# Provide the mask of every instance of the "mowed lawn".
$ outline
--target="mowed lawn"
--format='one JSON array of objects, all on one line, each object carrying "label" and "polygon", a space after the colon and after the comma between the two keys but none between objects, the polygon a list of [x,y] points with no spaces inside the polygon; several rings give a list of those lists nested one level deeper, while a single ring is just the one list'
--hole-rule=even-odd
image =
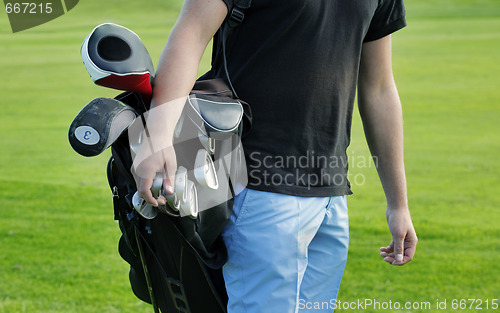
[{"label": "mowed lawn", "polygon": [[[401,302],[400,312],[437,312],[436,303],[446,301],[446,312],[499,312],[492,308],[492,299],[500,298],[500,226],[500,164],[500,92],[500,1],[492,0],[406,0],[409,27],[393,36],[394,70],[404,108],[407,174],[412,215],[420,240],[414,261],[403,267],[393,267],[383,262],[378,255],[378,248],[391,242],[385,219],[385,200],[366,146],[359,116],[355,114],[350,152],[354,195],[349,197],[351,238],[349,257],[339,296],[341,303],[348,303],[351,309],[341,308],[340,312],[383,312]],[[73,118],[83,106],[95,97],[112,97],[119,92],[93,85],[81,61],[79,51],[81,43],[94,26],[103,22],[115,22],[131,28],[141,36],[156,63],[183,1],[110,1],[83,0],[70,12],[49,23],[12,35],[5,12],[0,13],[0,67],[3,78],[0,91],[0,312],[152,312],[152,308],[136,299],[129,286],[127,264],[118,256],[117,245],[120,232],[113,218],[110,193],[104,173],[109,151],[95,158],[84,158],[74,153],[67,140],[67,130]],[[466,309],[453,310],[452,306],[465,298]],[[209,68],[209,54],[203,60],[201,73]],[[358,306],[358,299],[360,304],[375,303],[371,306]],[[402,309],[408,302],[411,308]]]}]

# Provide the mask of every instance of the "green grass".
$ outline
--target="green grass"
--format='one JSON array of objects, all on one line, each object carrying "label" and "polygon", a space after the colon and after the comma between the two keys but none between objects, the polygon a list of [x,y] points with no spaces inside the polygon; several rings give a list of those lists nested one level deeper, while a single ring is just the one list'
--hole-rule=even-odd
[{"label": "green grass", "polygon": [[[500,3],[493,1],[407,1],[408,27],[393,36],[394,70],[404,108],[406,144],[405,150],[410,202],[414,223],[420,240],[414,262],[402,268],[394,268],[379,262],[377,248],[390,242],[384,215],[385,201],[374,169],[353,168],[353,174],[365,175],[366,184],[354,187],[355,195],[350,198],[351,251],[339,298],[346,301],[367,298],[380,301],[417,302],[432,302],[432,311],[436,311],[436,299],[448,299],[448,311],[452,311],[450,301],[454,299],[491,299],[500,297],[500,289],[497,281],[500,271],[497,261],[500,249],[499,205],[500,169],[496,158],[500,150],[499,132],[500,96],[498,90],[500,65]],[[359,116],[355,116],[351,154],[368,157],[368,150],[364,141]],[[430,310],[412,310],[407,312],[426,312]],[[367,310],[379,313],[385,310]]]},{"label": "green grass", "polygon": [[[364,178],[364,184],[354,184],[354,195],[349,198],[351,238],[349,258],[339,297],[342,302],[366,298],[384,302],[431,302],[432,310],[398,310],[404,312],[436,312],[435,299],[447,299],[450,312],[452,299],[485,299],[500,298],[498,257],[500,249],[499,205],[500,94],[497,90],[500,82],[500,2],[496,0],[407,0],[408,27],[393,36],[394,69],[404,109],[409,200],[420,241],[414,262],[398,269],[385,264],[378,255],[378,247],[389,243],[390,239],[385,220],[385,201],[374,167],[352,166],[352,174]],[[75,9],[51,22],[20,33],[12,34],[5,13],[0,13],[0,66],[4,79],[0,87],[0,282],[0,312],[151,312],[152,308],[136,299],[129,288],[127,264],[118,256],[117,243],[120,233],[113,219],[110,194],[105,177],[105,167],[109,152],[94,158],[82,158],[72,151],[67,140],[67,129],[72,119],[83,105],[98,96],[110,97],[118,93],[92,84],[81,62],[79,50],[83,38],[99,23],[111,21],[131,28],[141,36],[156,63],[183,1],[108,1],[86,0],[79,3]],[[369,157],[359,117],[355,114],[350,155]],[[381,312],[385,310],[368,309],[346,310],[352,312]],[[208,54],[203,60],[201,73],[209,67]]]}]

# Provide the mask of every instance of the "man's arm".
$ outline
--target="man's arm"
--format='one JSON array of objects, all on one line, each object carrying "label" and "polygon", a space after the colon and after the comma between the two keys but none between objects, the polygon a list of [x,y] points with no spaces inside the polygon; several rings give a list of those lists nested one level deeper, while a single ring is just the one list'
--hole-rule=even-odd
[{"label": "man's arm", "polygon": [[146,152],[140,156],[139,160],[145,159],[134,166],[138,177],[138,187],[139,195],[149,203],[156,205],[166,203],[164,198],[155,199],[150,190],[156,172],[166,172],[164,183],[164,189],[169,193],[173,193],[173,183],[177,166],[172,141],[175,126],[179,118],[186,99],[195,83],[201,58],[209,42],[224,20],[228,9],[222,0],[186,0],[177,22],[171,32],[167,43],[160,58],[155,79],[155,83],[151,108],[147,126],[153,142],[159,143],[163,147],[168,147],[157,153],[150,155]]},{"label": "man's arm", "polygon": [[403,124],[401,104],[392,72],[391,37],[387,36],[381,39],[363,44],[358,84],[358,104],[363,123],[365,134],[372,156],[376,159],[377,169],[387,200],[387,221],[392,237],[392,241],[389,246],[380,248],[381,254],[385,261],[394,265],[402,265],[408,262],[413,258],[417,242],[417,237],[413,226],[408,207],[405,172],[404,168],[403,135]]}]

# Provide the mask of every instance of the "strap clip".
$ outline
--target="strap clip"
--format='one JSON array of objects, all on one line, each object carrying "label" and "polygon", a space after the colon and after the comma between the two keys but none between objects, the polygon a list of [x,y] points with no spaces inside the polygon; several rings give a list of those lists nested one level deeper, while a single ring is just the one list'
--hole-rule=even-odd
[{"label": "strap clip", "polygon": [[229,19],[229,25],[232,27],[236,27],[240,25],[243,21],[245,16],[244,11],[237,7],[234,7],[231,12]]}]

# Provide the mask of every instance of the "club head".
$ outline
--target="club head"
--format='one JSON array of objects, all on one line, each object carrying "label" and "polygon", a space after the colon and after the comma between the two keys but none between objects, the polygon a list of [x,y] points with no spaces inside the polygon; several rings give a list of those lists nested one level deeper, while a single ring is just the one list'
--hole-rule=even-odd
[{"label": "club head", "polygon": [[77,115],[71,124],[68,133],[69,141],[73,149],[78,153],[87,157],[99,155],[116,141],[121,134],[133,123],[137,115],[136,111],[131,107],[117,100],[108,98],[96,98],[87,104]]},{"label": "club head", "polygon": [[132,199],[132,203],[135,210],[143,217],[147,219],[153,219],[157,216],[158,212],[158,208],[153,206],[147,202],[139,196],[138,192],[135,192]]},{"label": "club head", "polygon": [[188,182],[187,174],[187,170],[185,167],[181,166],[177,169],[175,177],[174,190],[177,197],[181,203],[183,203],[187,201],[187,180]]},{"label": "club head", "polygon": [[215,151],[215,141],[214,139],[209,137],[202,132],[203,131],[198,130],[198,137],[202,145],[205,149],[210,155],[214,155]]},{"label": "club head", "polygon": [[200,149],[197,154],[195,160],[194,171],[194,175],[199,184],[203,186],[214,190],[218,189],[219,184],[218,182],[217,175],[213,161],[208,152],[204,149]]},{"label": "club head", "polygon": [[122,26],[111,23],[106,23],[98,26],[85,38],[81,48],[81,53],[83,62],[94,83],[98,85],[120,90],[137,92],[150,100],[152,93],[152,88],[155,72],[151,58],[146,48],[140,38],[132,31]]},{"label": "club head", "polygon": [[186,185],[187,189],[186,190],[186,194],[185,201],[181,201],[180,208],[181,216],[188,216],[194,219],[197,218],[199,212],[198,203],[198,199],[197,192],[195,184],[191,181],[187,179]]},{"label": "club head", "polygon": [[179,212],[180,208],[180,201],[176,194],[177,193],[169,194],[168,194],[164,192],[162,194],[165,198],[169,207],[176,212]]},{"label": "club head", "polygon": [[163,174],[161,173],[157,173],[153,181],[153,183],[151,189],[151,190],[153,197],[158,198],[161,194],[161,192],[163,184]]},{"label": "club head", "polygon": [[153,197],[157,198],[162,195],[166,200],[167,203],[163,205],[158,205],[158,211],[162,213],[170,215],[170,216],[179,217],[180,215],[179,208],[180,210],[180,202],[177,198],[175,194],[170,195],[165,192],[163,188],[163,173],[158,173],[155,178],[152,185],[151,189]]}]

